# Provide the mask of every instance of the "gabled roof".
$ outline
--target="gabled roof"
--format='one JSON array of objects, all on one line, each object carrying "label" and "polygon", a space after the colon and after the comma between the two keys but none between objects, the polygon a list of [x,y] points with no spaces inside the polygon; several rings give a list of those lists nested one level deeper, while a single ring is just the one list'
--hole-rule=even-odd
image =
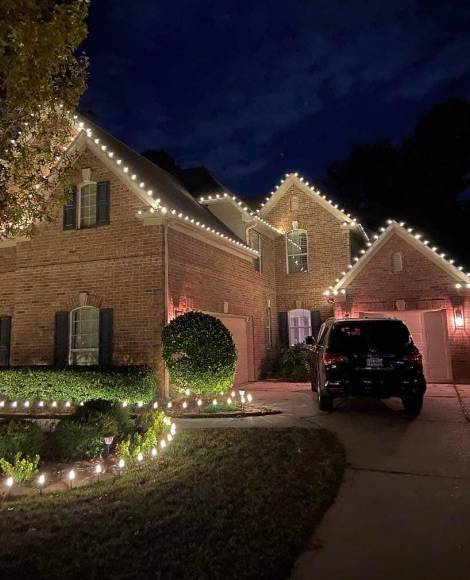
[{"label": "gabled roof", "polygon": [[254,256],[258,253],[249,247],[205,207],[198,202],[177,178],[153,163],[90,121],[77,119],[77,136],[74,142],[76,144],[78,140],[85,140],[90,149],[98,154],[128,187],[145,203],[139,215],[158,213],[164,215],[169,215],[191,226],[204,231],[249,252]]},{"label": "gabled roof", "polygon": [[296,172],[294,173],[287,173],[275,190],[271,192],[270,196],[266,197],[266,200],[257,211],[261,215],[266,215],[280,200],[293,184],[300,190],[310,196],[337,219],[345,224],[353,227],[356,226],[365,239],[368,239],[366,232],[360,223],[348,213],[343,210],[339,206],[313,186]]},{"label": "gabled roof", "polygon": [[414,233],[413,228],[406,228],[404,222],[399,223],[394,220],[388,220],[387,225],[381,228],[381,234],[374,234],[374,241],[367,244],[368,249],[361,250],[361,256],[354,257],[352,264],[349,264],[347,272],[342,272],[342,277],[337,279],[336,284],[324,292],[326,296],[340,293],[344,294],[347,286],[351,283],[370,261],[391,238],[394,234],[399,236],[414,248],[448,274],[457,289],[462,288],[470,288],[470,272],[465,272],[463,266],[457,267],[452,259],[447,259],[446,253],[440,253],[438,248],[432,244],[419,233]]}]

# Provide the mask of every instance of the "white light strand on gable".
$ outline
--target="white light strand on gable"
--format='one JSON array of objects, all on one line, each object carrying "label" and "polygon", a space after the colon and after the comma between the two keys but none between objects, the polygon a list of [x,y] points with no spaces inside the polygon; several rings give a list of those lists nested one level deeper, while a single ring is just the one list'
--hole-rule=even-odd
[{"label": "white light strand on gable", "polygon": [[[144,181],[139,180],[137,174],[133,173],[128,175],[130,170],[128,166],[121,167],[123,163],[123,159],[115,158],[115,153],[109,149],[107,145],[101,142],[100,138],[93,138],[93,130],[85,126],[84,122],[77,122],[77,134],[72,141],[77,137],[80,132],[84,132],[87,137],[97,146],[100,146],[101,150],[107,154],[110,159],[114,161],[119,169],[130,178],[141,191],[151,199],[156,202],[156,206],[151,206],[143,210],[138,211],[138,215],[144,215],[144,212],[153,213],[157,210],[164,215],[168,213],[177,218],[185,222],[190,223],[222,239],[251,253],[255,256],[259,255],[258,251],[251,248],[245,244],[236,240],[225,234],[189,216],[161,204],[159,199],[155,200],[151,189],[146,189],[146,185]],[[78,120],[77,115],[74,115],[73,119]]]},{"label": "white light strand on gable", "polygon": [[[470,272],[464,272],[464,266],[455,266],[455,259],[446,259],[446,254],[440,252],[438,246],[430,246],[429,240],[423,239],[423,235],[419,233],[413,234],[413,228],[409,227],[405,228],[405,222],[398,222],[389,218],[385,227],[380,227],[380,234],[373,234],[374,242],[369,242],[366,249],[360,249],[360,255],[353,258],[355,264],[364,260],[370,251],[385,234],[394,223],[411,235],[413,235],[414,239],[433,252],[444,262],[456,271],[455,274],[459,276],[465,276],[466,281],[459,282],[455,283],[455,289],[470,289]],[[336,278],[336,286],[331,286],[324,292],[324,296],[334,296],[340,293],[345,294],[345,289],[338,290],[338,286],[340,286],[349,272],[342,272],[342,278]],[[348,264],[348,270],[353,269],[353,264]]]},{"label": "white light strand on gable", "polygon": [[289,177],[290,175],[294,175],[296,177],[314,194],[320,197],[330,204],[333,209],[336,209],[343,214],[345,220],[342,225],[348,225],[359,226],[361,225],[356,218],[352,218],[350,213],[348,213],[343,209],[341,208],[330,199],[329,199],[307,181],[303,177],[299,176],[298,172],[293,173],[286,173],[284,178],[280,182],[278,186],[274,190],[270,192],[270,195],[265,198],[265,202],[261,204],[260,209],[256,210],[258,212],[268,203],[278,190],[285,182]]},{"label": "white light strand on gable", "polygon": [[219,194],[209,195],[206,197],[200,197],[198,202],[203,203],[212,202],[220,200],[221,201],[225,199],[231,200],[234,204],[238,206],[256,220],[262,223],[278,234],[282,234],[282,232],[265,220],[257,215],[248,206],[244,205],[243,201],[238,198],[234,195],[231,196],[225,191],[223,195]]}]

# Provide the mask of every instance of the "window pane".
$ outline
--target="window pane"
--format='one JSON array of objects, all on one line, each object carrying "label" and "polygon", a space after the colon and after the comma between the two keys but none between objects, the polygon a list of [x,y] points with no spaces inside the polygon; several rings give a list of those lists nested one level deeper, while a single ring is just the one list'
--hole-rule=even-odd
[{"label": "window pane", "polygon": [[287,242],[288,269],[288,273],[308,272],[308,246],[307,235],[304,230],[293,230],[287,234],[286,238]]},{"label": "window pane", "polygon": [[96,225],[97,203],[97,188],[96,184],[91,184],[80,187],[80,227],[90,227]]},{"label": "window pane", "polygon": [[99,348],[99,309],[88,307],[84,307],[74,310],[72,313],[71,336],[70,363],[78,365],[91,365],[98,364]]}]

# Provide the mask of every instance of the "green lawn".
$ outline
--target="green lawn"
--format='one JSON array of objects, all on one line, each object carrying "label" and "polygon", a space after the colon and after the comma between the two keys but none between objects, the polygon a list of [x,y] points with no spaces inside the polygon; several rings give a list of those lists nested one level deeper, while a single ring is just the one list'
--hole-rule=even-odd
[{"label": "green lawn", "polygon": [[119,478],[65,493],[8,502],[0,509],[0,558],[1,578],[154,579],[268,579],[287,578],[293,562],[319,520],[334,498],[342,478],[345,462],[343,449],[334,435],[324,430],[304,429],[253,429],[196,430],[179,433],[164,457],[157,462],[145,464]]}]

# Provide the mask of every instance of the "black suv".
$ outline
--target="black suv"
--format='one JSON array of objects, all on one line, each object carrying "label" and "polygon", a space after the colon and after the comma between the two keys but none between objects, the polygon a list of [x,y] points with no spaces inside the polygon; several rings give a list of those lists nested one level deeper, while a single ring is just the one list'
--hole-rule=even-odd
[{"label": "black suv", "polygon": [[414,344],[408,329],[401,320],[390,318],[364,318],[360,319],[329,319],[322,325],[316,342],[311,336],[307,342],[313,345],[312,366],[312,390],[317,391],[320,410],[332,412],[334,397],[367,396],[378,398],[401,397],[405,410],[418,414],[422,407],[426,384],[423,372],[421,355]]}]

